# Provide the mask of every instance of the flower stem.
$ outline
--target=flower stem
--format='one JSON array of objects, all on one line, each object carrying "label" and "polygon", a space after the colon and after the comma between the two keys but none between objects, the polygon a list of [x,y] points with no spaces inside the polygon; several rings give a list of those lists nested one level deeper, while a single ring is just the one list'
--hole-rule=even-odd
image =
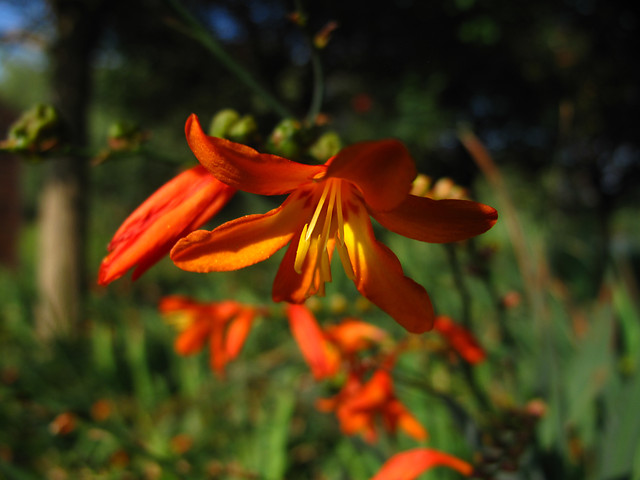
[{"label": "flower stem", "polygon": [[269,92],[241,65],[237,62],[226,52],[222,46],[200,22],[195,18],[180,4],[179,0],[167,0],[171,7],[181,18],[184,24],[174,25],[174,27],[198,41],[214,55],[222,65],[240,80],[247,87],[263,99],[268,106],[283,118],[293,118],[294,116],[291,111]]},{"label": "flower stem", "polygon": [[320,112],[323,98],[324,88],[324,81],[322,65],[317,49],[311,44],[311,58],[313,73],[314,84],[310,106],[307,116],[307,121],[310,125],[314,123],[316,118]]}]

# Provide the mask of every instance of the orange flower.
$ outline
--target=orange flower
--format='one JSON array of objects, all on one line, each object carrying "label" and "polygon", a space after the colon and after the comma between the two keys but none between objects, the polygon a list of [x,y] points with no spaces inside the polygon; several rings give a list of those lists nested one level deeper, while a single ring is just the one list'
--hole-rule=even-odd
[{"label": "orange flower", "polygon": [[410,154],[400,142],[393,140],[358,143],[345,148],[323,165],[306,165],[269,154],[261,154],[247,146],[204,134],[196,116],[192,115],[186,123],[186,136],[191,149],[202,165],[218,179],[231,187],[257,194],[270,195],[290,194],[281,206],[265,214],[245,216],[226,223],[212,231],[196,231],[178,242],[171,251],[171,259],[182,269],[198,272],[230,271],[246,267],[267,259],[280,249],[289,244],[273,285],[273,300],[301,303],[311,295],[324,293],[324,285],[331,280],[330,262],[335,248],[348,277],[352,279],[360,292],[411,332],[418,333],[431,329],[434,315],[429,297],[424,288],[405,276],[397,257],[374,237],[370,216],[374,217],[384,228],[416,240],[439,243],[463,240],[487,231],[497,220],[497,210],[485,205],[463,200],[436,200],[409,195],[416,169]]},{"label": "orange flower", "polygon": [[378,439],[375,427],[377,415],[382,418],[383,425],[388,432],[395,433],[399,427],[407,434],[417,440],[425,440],[428,435],[426,430],[397,398],[394,391],[392,378],[388,371],[383,369],[377,369],[367,383],[362,382],[359,372],[352,371],[340,392],[332,398],[318,400],[317,408],[322,411],[335,411],[341,426],[342,432],[348,435],[361,434],[369,442],[374,442]]},{"label": "orange flower", "polygon": [[442,466],[446,466],[456,470],[463,475],[467,476],[471,475],[473,469],[471,465],[462,460],[442,452],[433,449],[423,448],[416,448],[395,455],[388,460],[371,480],[414,480],[420,475],[433,467]]},{"label": "orange flower", "polygon": [[388,334],[383,330],[371,324],[355,319],[348,318],[338,324],[329,326],[324,330],[320,327],[311,311],[305,305],[289,304],[287,308],[287,314],[293,335],[316,380],[330,377],[338,373],[342,360],[351,361],[357,352],[368,348],[373,344],[389,340]]},{"label": "orange flower", "polygon": [[162,299],[159,306],[161,313],[173,315],[173,322],[181,332],[175,342],[174,348],[179,354],[184,355],[194,354],[202,350],[208,338],[210,344],[210,366],[218,375],[223,376],[225,365],[239,354],[249,333],[253,320],[257,313],[256,308],[231,301],[225,301],[217,303],[200,303],[183,296],[170,296]]},{"label": "orange flower", "polygon": [[369,323],[353,318],[346,318],[338,324],[328,326],[325,330],[325,336],[331,343],[335,344],[340,351],[345,356],[351,356],[358,352],[369,348],[374,344],[381,344],[391,340],[386,331]]},{"label": "orange flower", "polygon": [[181,173],[162,186],[135,210],[118,229],[108,247],[109,254],[103,260],[99,270],[98,281],[99,285],[106,285],[122,276],[130,269],[135,267],[132,277],[134,281],[170,251],[175,242],[181,237],[201,226],[218,212],[229,200],[237,190],[213,178],[202,166],[199,165]]},{"label": "orange flower", "polygon": [[452,319],[447,316],[441,315],[436,317],[434,325],[434,330],[440,333],[447,341],[452,348],[466,361],[471,364],[475,364],[480,363],[485,360],[486,354],[482,347],[479,345],[472,332],[461,326],[454,323]]},{"label": "orange flower", "polygon": [[306,361],[310,368],[315,379],[318,380],[332,376],[337,373],[340,365],[338,353],[335,349],[326,339],[323,332],[312,313],[304,306],[304,305],[290,304],[287,307],[287,315],[292,333]]}]

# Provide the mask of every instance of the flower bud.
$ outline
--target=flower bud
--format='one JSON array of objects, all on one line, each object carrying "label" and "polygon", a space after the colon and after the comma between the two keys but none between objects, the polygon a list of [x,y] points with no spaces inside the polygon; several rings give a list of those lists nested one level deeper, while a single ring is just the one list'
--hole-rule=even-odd
[{"label": "flower bud", "polygon": [[63,134],[64,128],[58,111],[51,105],[38,104],[34,107],[24,112],[10,127],[7,140],[0,142],[0,149],[18,152],[35,153],[42,153],[52,149],[60,144],[64,136]]},{"label": "flower bud", "polygon": [[216,113],[211,122],[209,127],[208,134],[215,137],[226,138],[228,133],[231,128],[240,118],[240,116],[238,112],[232,109],[225,109]]},{"label": "flower bud", "polygon": [[319,161],[324,162],[333,156],[337,154],[342,147],[342,143],[340,138],[337,133],[333,131],[325,132],[309,149],[309,154]]},{"label": "flower bud", "polygon": [[248,114],[240,118],[239,113],[232,109],[225,109],[218,112],[213,118],[210,125],[208,134],[215,137],[224,138],[240,143],[250,143],[257,132],[257,125],[254,118]]},{"label": "flower bud", "polygon": [[268,139],[266,147],[269,152],[286,158],[293,159],[299,158],[302,149],[301,144],[301,123],[294,119],[283,119],[276,127]]}]

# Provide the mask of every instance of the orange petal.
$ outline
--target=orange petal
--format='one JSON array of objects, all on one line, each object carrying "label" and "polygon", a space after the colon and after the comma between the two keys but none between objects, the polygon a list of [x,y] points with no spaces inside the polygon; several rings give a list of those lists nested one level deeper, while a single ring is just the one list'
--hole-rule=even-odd
[{"label": "orange petal", "polygon": [[428,198],[409,195],[404,202],[392,211],[384,212],[372,212],[373,216],[381,225],[390,230],[406,237],[430,243],[443,243],[461,241],[485,232],[491,228],[496,222],[498,217],[497,211],[492,207],[476,202],[465,200],[435,200]]},{"label": "orange petal", "polygon": [[408,194],[416,174],[415,164],[405,146],[397,140],[388,139],[386,140],[357,143],[344,148],[329,161],[326,176],[344,179],[356,185],[362,194],[368,206],[377,211],[388,211],[398,206]]},{"label": "orange petal", "polygon": [[170,257],[178,267],[187,271],[200,272],[229,271],[246,267],[267,259],[290,241],[295,232],[300,231],[305,218],[301,212],[305,207],[303,201],[296,201],[296,194],[292,194],[281,206],[264,214],[250,215],[230,221],[211,231],[197,231],[180,240],[171,251]]},{"label": "orange petal", "polygon": [[397,398],[392,398],[385,406],[383,414],[385,424],[389,431],[395,433],[398,427],[415,440],[422,441],[428,439],[428,434],[426,430],[419,422]]},{"label": "orange petal", "polygon": [[158,308],[161,313],[167,313],[179,311],[184,310],[196,310],[196,311],[202,307],[201,303],[195,301],[188,297],[180,295],[171,295],[163,297],[160,301]]},{"label": "orange petal", "polygon": [[133,276],[134,280],[169,252],[171,248],[179,238],[202,225],[219,211],[237,190],[218,181],[201,166],[197,166],[178,175],[161,187],[136,209],[118,229],[108,247],[110,253],[102,262],[98,276],[98,284],[105,285],[122,276],[131,268],[136,267]]},{"label": "orange petal", "polygon": [[439,466],[446,466],[456,470],[463,475],[468,476],[472,473],[473,469],[471,465],[462,460],[442,452],[436,450],[425,448],[416,448],[395,455],[388,460],[371,480],[414,480],[421,474],[434,467]]},{"label": "orange petal", "polygon": [[225,348],[227,356],[230,360],[235,358],[240,352],[250,331],[256,312],[254,308],[248,307],[240,307],[240,310],[235,318],[231,322],[227,328],[225,342]]},{"label": "orange petal", "polygon": [[347,354],[353,354],[369,347],[371,343],[380,343],[389,338],[386,331],[367,322],[354,319],[345,319],[340,324],[334,325],[326,329],[325,333],[332,341],[338,345],[341,351]]},{"label": "orange petal", "polygon": [[393,383],[390,374],[385,370],[377,370],[367,382],[353,395],[345,403],[349,409],[356,411],[381,409],[386,402],[393,396]]},{"label": "orange petal", "polygon": [[287,307],[287,314],[292,333],[300,349],[316,380],[329,377],[335,374],[339,367],[339,360],[335,353],[333,354],[313,314],[304,305],[289,304]]},{"label": "orange petal", "polygon": [[366,211],[361,206],[349,211],[344,225],[345,243],[355,275],[355,283],[358,290],[367,298],[387,313],[411,333],[421,333],[431,329],[434,317],[433,307],[426,291],[423,287],[404,275],[402,268],[398,259],[387,247],[376,240],[373,234],[371,222]]},{"label": "orange petal", "polygon": [[212,321],[211,331],[209,339],[210,357],[210,368],[222,378],[224,375],[224,368],[229,359],[226,351],[224,347],[224,339],[223,335],[225,326],[222,322],[216,321],[217,319]]},{"label": "orange petal", "polygon": [[241,190],[257,194],[270,195],[284,194],[292,191],[301,185],[310,181],[315,176],[325,171],[326,167],[322,165],[308,165],[299,163],[274,155],[260,153],[248,146],[220,138],[208,136],[203,130],[196,115],[192,114],[188,119],[185,126],[185,132],[188,144],[198,160],[207,170],[222,182]]},{"label": "orange petal", "polygon": [[434,325],[434,330],[438,331],[448,342],[455,351],[466,361],[471,364],[478,364],[485,360],[486,354],[484,350],[480,345],[471,331],[460,325],[453,322],[450,317],[441,315],[436,318]]},{"label": "orange petal", "polygon": [[182,332],[175,341],[174,346],[176,352],[182,355],[188,355],[201,351],[211,331],[212,323],[208,321],[197,320]]}]

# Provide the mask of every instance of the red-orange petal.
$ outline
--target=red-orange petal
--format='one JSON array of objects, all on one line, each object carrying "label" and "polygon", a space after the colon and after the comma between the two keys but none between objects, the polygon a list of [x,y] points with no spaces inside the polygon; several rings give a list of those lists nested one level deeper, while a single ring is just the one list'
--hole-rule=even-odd
[{"label": "red-orange petal", "polygon": [[195,319],[195,321],[180,334],[176,339],[174,345],[176,352],[182,355],[188,355],[198,352],[203,349],[204,344],[211,333],[212,324],[209,320]]},{"label": "red-orange petal", "polygon": [[434,467],[441,466],[445,466],[454,469],[463,475],[468,476],[472,473],[473,469],[470,464],[460,459],[450,455],[433,449],[423,448],[416,448],[395,455],[388,460],[371,480],[414,480],[421,474]]},{"label": "red-orange petal", "polygon": [[346,354],[353,354],[359,351],[367,348],[373,343],[381,343],[389,338],[388,333],[384,330],[367,322],[355,319],[349,318],[338,324],[331,326],[324,331],[330,340],[338,345],[340,350]]},{"label": "red-orange petal", "polygon": [[266,195],[275,195],[289,193],[301,185],[310,181],[315,176],[325,171],[326,167],[322,165],[308,165],[295,162],[275,155],[260,153],[248,146],[220,138],[208,136],[203,130],[196,115],[192,114],[188,119],[185,126],[185,132],[188,144],[198,160],[208,171],[221,181],[226,184],[247,192]]},{"label": "red-orange petal", "polygon": [[316,380],[326,378],[335,374],[339,367],[339,358],[331,350],[325,338],[321,329],[312,313],[304,305],[292,304],[287,305],[287,315],[292,333],[300,349]]},{"label": "red-orange petal", "polygon": [[300,231],[306,218],[300,214],[305,207],[303,202],[296,199],[293,193],[281,206],[264,214],[251,215],[239,218],[226,223],[211,231],[197,231],[180,240],[171,251],[170,257],[178,267],[186,271],[201,272],[230,271],[246,267],[267,259],[289,242],[296,232]]},{"label": "red-orange petal", "polygon": [[169,295],[161,298],[158,308],[161,313],[168,313],[185,310],[190,311],[199,311],[203,309],[203,305],[200,303],[188,297],[181,295]]},{"label": "red-orange petal", "polygon": [[256,312],[255,308],[240,306],[236,317],[232,319],[227,329],[225,339],[225,345],[226,355],[229,360],[234,359],[240,352],[246,340],[251,329]]},{"label": "red-orange petal", "polygon": [[400,262],[390,249],[375,239],[370,219],[362,206],[356,206],[356,210],[349,210],[344,226],[345,242],[355,275],[355,283],[358,290],[368,299],[386,312],[408,331],[412,333],[422,333],[431,329],[434,321],[434,311],[427,292],[423,287],[404,275]]},{"label": "red-orange petal", "polygon": [[209,336],[210,362],[210,368],[222,378],[224,375],[224,369],[229,359],[226,352],[224,342],[224,332],[225,324],[217,319],[212,319],[211,331]]},{"label": "red-orange petal", "polygon": [[395,432],[399,428],[417,441],[425,441],[428,437],[428,432],[403,404],[397,398],[393,398],[386,404],[383,414],[383,418],[387,427],[391,432]]},{"label": "red-orange petal", "polygon": [[435,319],[434,330],[440,333],[448,342],[455,351],[466,361],[471,364],[478,364],[485,360],[487,354],[480,345],[472,332],[461,325],[455,324],[451,318],[447,316],[440,315]]},{"label": "red-orange petal", "polygon": [[460,241],[483,233],[491,228],[497,222],[498,214],[494,208],[480,203],[466,200],[435,200],[428,198],[409,195],[398,207],[391,211],[385,212],[371,212],[375,219],[384,227],[394,232],[409,238],[432,243],[444,243]]},{"label": "red-orange petal", "polygon": [[199,227],[216,214],[229,200],[237,190],[222,183],[209,174],[203,167],[197,166],[179,174],[161,187],[136,209],[123,223],[118,229],[108,247],[110,253],[102,262],[98,276],[98,284],[105,285],[122,276],[130,269],[135,267],[133,281],[168,253],[178,239],[193,230]]},{"label": "red-orange petal", "polygon": [[389,373],[385,370],[377,370],[365,384],[345,402],[345,406],[354,411],[371,410],[381,409],[393,396],[393,382]]},{"label": "red-orange petal", "polygon": [[357,186],[362,194],[367,205],[374,211],[388,211],[398,206],[404,199],[410,191],[412,182],[416,175],[415,163],[404,145],[396,140],[388,139],[379,141],[361,142],[346,147],[328,162],[326,176],[344,179]]}]

